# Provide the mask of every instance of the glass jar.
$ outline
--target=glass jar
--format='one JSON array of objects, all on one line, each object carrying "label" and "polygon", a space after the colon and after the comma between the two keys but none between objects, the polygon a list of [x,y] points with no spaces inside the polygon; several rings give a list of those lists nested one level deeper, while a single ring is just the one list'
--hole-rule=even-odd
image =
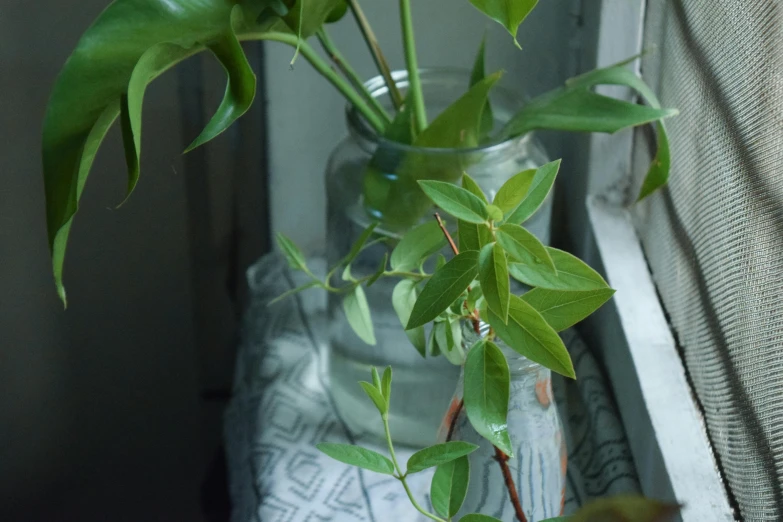
[{"label": "glass jar", "polygon": [[[385,239],[362,252],[352,265],[353,276],[358,278],[375,272],[386,254],[390,254],[399,238],[410,227],[432,217],[432,205],[416,185],[416,179],[431,179],[458,182],[463,172],[468,172],[491,199],[508,178],[524,170],[537,167],[548,161],[537,140],[531,135],[470,149],[425,149],[389,141],[375,134],[355,110],[349,107],[347,114],[349,134],[331,154],[326,175],[327,199],[327,261],[332,267],[349,252],[354,242],[368,225],[376,221],[375,239]],[[330,293],[328,305],[330,349],[328,359],[331,391],[340,415],[353,433],[383,436],[383,429],[372,404],[356,382],[368,379],[371,367],[393,366],[394,386],[390,415],[392,435],[397,443],[419,446],[435,443],[439,422],[451,398],[460,370],[441,357],[423,358],[410,343],[392,306],[391,295],[397,280],[382,278],[366,290],[377,342],[375,346],[366,345],[352,330],[342,309],[342,296]],[[466,70],[422,70],[421,79],[430,120],[468,90],[470,74]],[[489,98],[498,127],[506,122],[521,104],[521,98],[496,87]],[[524,226],[548,244],[551,207],[551,198]],[[380,77],[366,82],[370,93],[381,101],[387,98],[384,80]],[[407,85],[407,73],[397,71],[393,76],[403,92]]]},{"label": "glass jar", "polygon": [[[529,522],[535,522],[562,515],[565,501],[567,454],[562,424],[553,396],[550,370],[518,354],[497,338],[495,342],[504,354],[509,365],[510,375],[509,409],[507,418],[508,432],[514,454],[507,462],[521,506]],[[459,440],[475,444],[480,447],[470,455],[470,480],[467,495],[457,519],[469,513],[489,513],[503,522],[513,522],[517,520],[503,472],[497,459],[493,445],[477,433],[470,423],[462,403],[464,374],[461,374],[449,410],[441,423],[440,440]],[[479,339],[469,324],[463,328],[463,345],[468,348]],[[489,329],[488,325],[482,324],[482,336]]]}]

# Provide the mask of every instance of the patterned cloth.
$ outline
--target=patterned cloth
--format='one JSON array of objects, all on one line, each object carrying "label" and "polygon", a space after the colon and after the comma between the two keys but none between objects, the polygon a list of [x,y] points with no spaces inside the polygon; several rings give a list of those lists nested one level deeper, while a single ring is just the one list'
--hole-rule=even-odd
[{"label": "patterned cloth", "polygon": [[[324,365],[326,345],[322,337],[325,297],[313,289],[268,308],[268,299],[297,286],[300,273],[292,273],[277,256],[266,256],[247,272],[253,297],[245,317],[237,361],[233,397],[226,412],[224,427],[234,522],[393,522],[426,520],[413,509],[396,479],[343,465],[319,453],[314,446],[322,441],[356,443],[383,452],[375,440],[357,440],[347,430],[336,412],[326,381]],[[555,379],[554,393],[565,428],[569,457],[566,514],[588,499],[599,496],[640,492],[637,476],[613,398],[598,365],[574,330],[568,330],[563,335],[575,364],[578,381]],[[431,473],[424,472],[408,477],[412,489],[427,506]],[[401,450],[398,456],[404,463],[412,452]]]}]

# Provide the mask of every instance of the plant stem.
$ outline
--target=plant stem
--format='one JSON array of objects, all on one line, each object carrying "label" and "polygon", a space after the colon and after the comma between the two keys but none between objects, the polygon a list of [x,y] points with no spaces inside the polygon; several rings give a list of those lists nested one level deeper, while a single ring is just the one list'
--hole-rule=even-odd
[{"label": "plant stem", "polygon": [[386,439],[390,455],[396,471],[397,471],[397,477],[402,484],[410,501],[414,508],[429,519],[439,522],[447,522],[447,521],[428,512],[421,507],[415,499],[408,485],[404,474],[399,465],[395,454],[388,421],[388,414],[382,414],[382,418],[384,426]]},{"label": "plant stem", "polygon": [[450,246],[452,250],[455,255],[459,255],[459,250],[450,234],[446,228],[441,218],[437,212],[434,215],[436,219],[441,230],[448,241]]},{"label": "plant stem", "polygon": [[446,439],[446,443],[447,442],[451,441],[456,425],[458,419],[464,406],[464,400],[460,400],[456,410],[453,414],[450,420],[450,423]]},{"label": "plant stem", "polygon": [[322,59],[306,41],[300,41],[297,35],[281,33],[251,33],[243,35],[243,39],[263,40],[276,41],[293,47],[300,46],[300,52],[316,70],[330,82],[364,117],[377,133],[382,134],[385,129],[385,122],[353,88],[350,84],[332,69],[326,61]]},{"label": "plant stem", "polygon": [[391,117],[380,103],[367,89],[358,74],[340,52],[328,34],[325,27],[321,27],[316,34],[324,50],[335,65],[351,83],[356,90],[360,92],[376,111],[387,123],[391,123]]},{"label": "plant stem", "polygon": [[517,518],[519,522],[527,522],[527,520],[521,505],[511,472],[508,463],[509,457],[501,450],[495,446],[495,458],[498,462],[502,471],[507,489],[509,493],[510,501],[513,507]]},{"label": "plant stem", "polygon": [[400,11],[403,39],[409,86],[408,97],[414,117],[415,125],[418,133],[427,128],[427,117],[424,102],[416,52],[414,33],[410,0],[400,0]]},{"label": "plant stem", "polygon": [[387,61],[381,50],[370,24],[359,5],[358,0],[347,0],[355,19],[366,42],[375,63],[379,71],[383,77],[389,91],[389,95],[396,110],[400,110],[404,101],[400,92],[391,74],[391,70]]}]

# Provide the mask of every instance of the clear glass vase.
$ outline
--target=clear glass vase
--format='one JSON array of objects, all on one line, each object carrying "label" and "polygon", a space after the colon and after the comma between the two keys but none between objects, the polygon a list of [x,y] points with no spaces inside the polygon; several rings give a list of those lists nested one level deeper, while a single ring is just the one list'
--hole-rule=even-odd
[{"label": "clear glass vase", "polygon": [[[509,411],[507,420],[509,437],[514,454],[507,462],[519,502],[528,522],[537,522],[562,515],[565,500],[567,453],[562,425],[553,396],[550,370],[527,359],[496,339],[498,345],[508,361],[510,373]],[[463,395],[463,374],[460,375],[455,393],[441,425],[439,440],[460,440],[478,445],[479,449],[470,455],[470,479],[468,493],[457,519],[469,513],[479,513],[493,516],[504,522],[514,522],[518,520],[508,489],[508,485],[493,445],[477,433],[470,423],[462,403]],[[467,348],[479,338],[469,325],[463,328],[463,344]],[[489,325],[482,325],[481,333],[486,334]]]},{"label": "clear glass vase", "polygon": [[[548,160],[537,140],[531,135],[470,149],[427,149],[400,144],[378,137],[354,110],[349,108],[347,114],[349,134],[331,154],[326,175],[327,199],[327,260],[331,267],[349,252],[353,243],[368,225],[377,220],[376,239],[387,239],[365,250],[353,263],[352,272],[356,278],[374,273],[385,255],[391,253],[399,237],[410,227],[432,217],[432,205],[415,183],[419,178],[457,182],[464,171],[472,176],[489,196],[493,197],[508,178],[524,170],[540,166]],[[351,329],[342,308],[342,296],[330,294],[328,303],[330,348],[328,362],[331,391],[340,414],[352,433],[384,436],[374,408],[357,383],[368,378],[371,367],[393,366],[395,383],[390,415],[392,434],[397,443],[418,446],[435,443],[439,423],[451,397],[460,371],[441,357],[423,359],[409,341],[392,306],[391,297],[396,280],[383,278],[367,289],[367,299],[371,310],[377,345],[366,345]],[[422,70],[421,78],[431,120],[467,90],[470,72],[458,70]],[[492,110],[499,128],[522,102],[521,97],[498,88],[491,95]],[[548,244],[552,198],[524,226]],[[367,82],[370,92],[380,100],[385,100],[386,86],[380,77]],[[394,76],[401,90],[407,88],[406,73],[397,71]]]}]

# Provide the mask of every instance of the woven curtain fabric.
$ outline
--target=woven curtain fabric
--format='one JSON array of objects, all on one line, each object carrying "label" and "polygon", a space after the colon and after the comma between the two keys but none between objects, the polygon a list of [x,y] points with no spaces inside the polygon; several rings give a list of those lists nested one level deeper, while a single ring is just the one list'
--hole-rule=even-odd
[{"label": "woven curtain fabric", "polygon": [[[732,500],[745,521],[783,521],[783,258],[783,0],[653,0],[648,2],[644,47],[651,51],[643,58],[643,74],[660,95],[663,105],[680,108],[681,115],[667,122],[673,154],[669,187],[636,207],[638,226],[651,268],[677,338]],[[637,139],[636,159],[649,155],[651,139]]]}]

